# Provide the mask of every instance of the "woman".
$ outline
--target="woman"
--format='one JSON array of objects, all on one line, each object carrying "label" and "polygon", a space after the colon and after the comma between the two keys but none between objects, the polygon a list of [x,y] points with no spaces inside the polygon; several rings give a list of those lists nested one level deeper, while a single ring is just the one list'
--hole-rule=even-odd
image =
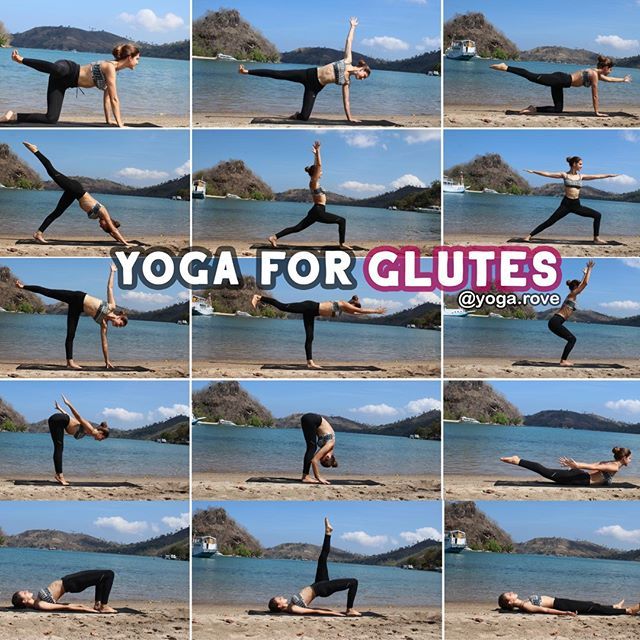
[{"label": "woman", "polygon": [[302,107],[301,111],[294,114],[290,119],[306,121],[310,118],[317,95],[326,85],[334,83],[342,86],[343,106],[348,121],[354,123],[359,122],[352,117],[350,110],[349,95],[349,89],[351,78],[362,80],[369,77],[371,70],[364,60],[360,60],[357,66],[352,65],[352,45],[355,29],[358,24],[358,19],[353,16],[350,20],[350,27],[345,46],[344,59],[318,67],[290,70],[254,69],[247,69],[241,64],[239,68],[239,73],[282,80],[286,80],[302,84],[305,88]]},{"label": "woman", "polygon": [[[29,608],[46,612],[78,612],[119,613],[116,609],[108,606],[109,597],[115,575],[113,571],[100,569],[83,571],[67,575],[51,583],[48,587],[40,589],[35,597],[32,592],[26,590],[18,591],[13,594],[12,601],[13,606],[18,609]],[[57,602],[66,593],[79,593],[90,587],[95,587],[94,608],[79,604],[62,604]]]},{"label": "woman", "polygon": [[[306,444],[306,450],[304,455],[302,481],[303,483],[324,484],[330,484],[330,482],[320,476],[318,462],[325,468],[338,467],[338,463],[334,455],[335,443],[335,433],[329,422],[324,417],[314,413],[308,413],[301,416],[301,426]],[[309,472],[312,466],[315,478],[310,477]]]},{"label": "woman", "polygon": [[[117,45],[112,52],[114,60],[93,62],[81,66],[70,60],[60,60],[52,62],[22,57],[16,49],[12,53],[13,61],[49,75],[47,94],[47,114],[29,113],[17,113],[9,110],[0,118],[0,122],[34,123],[55,124],[59,121],[66,90],[70,88],[96,88],[104,92],[103,103],[106,125],[114,124],[124,128],[116,84],[116,73],[125,69],[135,69],[140,60],[140,49],[131,43]],[[115,122],[112,122],[111,113]]]},{"label": "woman", "polygon": [[565,88],[576,87],[591,88],[593,106],[595,115],[599,117],[608,117],[599,111],[599,104],[598,85],[600,81],[614,83],[631,83],[631,76],[627,75],[622,78],[610,76],[614,63],[611,58],[599,55],[596,67],[577,71],[571,74],[562,72],[543,74],[534,73],[522,68],[509,65],[502,63],[491,65],[494,70],[512,73],[522,77],[534,83],[550,87],[553,102],[553,106],[537,106],[531,105],[519,112],[521,115],[537,113],[563,113],[564,99],[563,92]]},{"label": "woman", "polygon": [[62,461],[63,455],[65,432],[72,436],[77,440],[89,435],[99,442],[109,437],[109,428],[106,422],[102,422],[98,428],[94,428],[91,423],[81,416],[63,394],[62,399],[73,414],[73,418],[55,401],[55,407],[58,412],[50,416],[48,420],[49,431],[54,445],[53,459],[55,472],[55,480],[65,487],[71,484],[64,478]]},{"label": "woman", "polygon": [[79,319],[83,312],[93,318],[100,327],[101,333],[101,343],[106,369],[113,369],[114,367],[109,358],[108,343],[107,339],[108,323],[115,327],[125,327],[128,322],[125,312],[115,312],[116,304],[113,292],[113,283],[116,267],[112,263],[107,286],[107,300],[105,301],[81,291],[76,291],[52,289],[34,285],[26,285],[16,279],[15,283],[16,287],[55,299],[68,304],[67,319],[67,331],[65,344],[67,367],[71,369],[83,369],[73,361],[73,344]]},{"label": "woman", "polygon": [[319,316],[326,317],[336,317],[345,313],[356,315],[385,314],[385,308],[371,309],[362,309],[342,300],[338,301],[317,302],[309,300],[296,303],[282,303],[275,299],[266,296],[255,294],[252,298],[251,304],[256,311],[259,303],[270,305],[283,312],[302,314],[305,331],[305,350],[308,369],[321,369],[322,367],[314,363],[312,355],[312,345],[314,337],[314,329],[315,317]]},{"label": "woman", "polygon": [[564,183],[565,195],[556,211],[546,220],[536,227],[524,240],[529,242],[533,236],[550,227],[570,213],[593,219],[593,242],[597,244],[607,244],[599,238],[601,213],[593,209],[580,205],[580,191],[583,181],[612,178],[620,174],[604,174],[584,175],[580,173],[583,166],[583,159],[577,156],[565,158],[571,169],[567,172],[549,172],[533,170],[525,170],[529,173],[549,178],[562,179]]},{"label": "woman", "polygon": [[594,261],[589,261],[586,266],[582,280],[567,280],[565,284],[569,287],[570,292],[564,300],[560,309],[552,316],[548,322],[548,327],[551,332],[565,340],[567,343],[563,351],[560,362],[560,366],[574,366],[574,363],[568,360],[568,356],[574,347],[576,342],[576,338],[564,325],[576,309],[576,303],[577,297],[586,287],[589,281],[591,272],[595,265]]},{"label": "woman", "polygon": [[320,185],[320,178],[322,175],[322,167],[320,155],[320,149],[321,143],[317,140],[313,146],[312,150],[314,155],[314,164],[310,166],[305,167],[305,170],[310,177],[309,186],[314,204],[305,217],[296,225],[285,229],[268,238],[269,242],[274,248],[277,247],[277,240],[284,236],[299,232],[317,222],[328,224],[337,224],[339,231],[339,244],[340,248],[349,250],[351,247],[345,244],[346,222],[344,218],[340,216],[326,212],[326,193]]},{"label": "woman", "polygon": [[560,485],[581,486],[611,486],[614,475],[624,467],[628,466],[631,460],[631,452],[628,448],[614,447],[612,451],[614,460],[592,463],[578,462],[571,458],[565,457],[559,458],[559,463],[566,469],[550,469],[536,462],[524,460],[518,456],[502,457],[501,461],[528,469]]},{"label": "woman", "polygon": [[[303,588],[299,593],[292,596],[287,600],[284,596],[274,596],[268,603],[269,610],[275,613],[285,613],[297,615],[315,614],[337,616],[361,616],[353,607],[358,586],[358,581],[353,578],[346,578],[330,580],[328,572],[327,559],[330,552],[331,533],[333,529],[327,518],[324,518],[325,534],[322,548],[317,563],[317,569],[314,583]],[[311,602],[318,597],[328,597],[339,591],[348,590],[346,610],[344,614],[340,612],[328,609],[310,607]]]},{"label": "woman", "polygon": [[637,615],[640,611],[640,604],[627,608],[623,607],[624,600],[614,605],[603,605],[589,601],[583,601],[540,595],[531,595],[526,600],[520,599],[515,592],[505,592],[498,597],[499,608],[507,610],[513,610],[517,609],[525,613],[537,613],[564,616],[589,615]]},{"label": "woman", "polygon": [[100,227],[117,241],[127,247],[133,246],[127,242],[118,229],[121,224],[116,220],[111,218],[107,209],[84,189],[79,181],[69,178],[54,168],[50,161],[40,152],[37,146],[24,141],[24,146],[31,151],[42,164],[50,177],[63,191],[56,208],[48,215],[32,237],[40,244],[47,244],[43,232],[58,218],[64,213],[75,199],[83,211],[87,213],[88,219],[97,220]]}]

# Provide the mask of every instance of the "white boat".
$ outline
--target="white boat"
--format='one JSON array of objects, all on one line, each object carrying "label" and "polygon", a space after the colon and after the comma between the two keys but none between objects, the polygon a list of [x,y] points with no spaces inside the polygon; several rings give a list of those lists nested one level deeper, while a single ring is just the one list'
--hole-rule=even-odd
[{"label": "white boat", "polygon": [[220,419],[217,423],[217,424],[222,425],[233,426],[237,426],[237,424],[232,421],[224,419]]},{"label": "white boat", "polygon": [[476,424],[481,424],[479,423],[481,422],[476,419],[471,418],[469,417],[463,416],[460,418],[460,422]]},{"label": "white boat", "polygon": [[196,316],[210,316],[214,315],[214,309],[210,298],[203,298],[192,294],[192,314]]},{"label": "white boat", "polygon": [[236,199],[240,200],[243,199],[239,196],[235,194],[229,193],[227,193],[225,197],[228,199]]},{"label": "white boat", "polygon": [[483,193],[492,194],[497,194],[499,193],[495,190],[488,188],[484,187],[482,191]]},{"label": "white boat", "polygon": [[457,316],[458,317],[465,317],[469,315],[470,311],[459,308],[452,309],[444,307],[443,311],[443,315],[453,317]]},{"label": "white boat", "polygon": [[465,189],[464,180],[461,172],[458,183],[455,182],[447,176],[443,176],[442,187],[444,193],[464,193],[466,188]]},{"label": "white boat", "polygon": [[203,179],[193,180],[193,184],[192,197],[194,199],[205,199],[206,193],[206,181],[202,180]]},{"label": "white boat", "polygon": [[467,546],[466,533],[459,530],[451,530],[449,531],[445,531],[445,553],[461,553]]},{"label": "white boat", "polygon": [[476,45],[474,41],[467,39],[462,40],[452,40],[451,44],[445,51],[445,56],[450,59],[467,61],[477,56]]},{"label": "white boat", "polygon": [[201,423],[206,420],[207,416],[198,417],[192,416],[191,420],[191,424],[194,425],[200,424]]},{"label": "white boat", "polygon": [[212,536],[194,536],[192,543],[192,556],[194,557],[209,558],[215,555],[222,555],[218,553],[217,539]]},{"label": "white boat", "polygon": [[237,61],[239,60],[232,56],[227,54],[226,54],[221,53],[217,54],[216,59],[220,60],[233,61]]}]

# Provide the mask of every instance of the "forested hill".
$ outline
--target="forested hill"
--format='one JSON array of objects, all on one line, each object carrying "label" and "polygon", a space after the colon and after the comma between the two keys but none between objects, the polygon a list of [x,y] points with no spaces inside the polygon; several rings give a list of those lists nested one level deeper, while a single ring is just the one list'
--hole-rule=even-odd
[{"label": "forested hill", "polygon": [[0,185],[7,187],[13,187],[31,189],[38,189],[43,185],[39,175],[31,167],[12,151],[9,145],[5,143],[0,143]]},{"label": "forested hill", "polygon": [[450,45],[451,41],[455,39],[470,39],[475,41],[478,55],[487,58],[500,58],[517,59],[519,52],[517,45],[485,18],[484,14],[477,12],[470,12],[465,14],[457,14],[445,23],[443,29],[444,38],[443,42],[445,47]]},{"label": "forested hill", "polygon": [[640,423],[629,423],[616,420],[590,413],[584,413],[566,410],[556,409],[549,409],[525,416],[524,424],[528,426],[537,426],[557,428],[626,433],[631,433],[636,434],[640,433]]},{"label": "forested hill", "polygon": [[[189,174],[178,178],[166,181],[162,183],[145,187],[133,187],[107,179],[101,178],[93,178],[82,176],[70,176],[74,179],[79,181],[87,191],[95,193],[147,197],[154,197],[167,198],[179,195],[184,199],[188,200],[190,196],[190,188],[191,182]],[[54,182],[49,180],[41,184],[45,190],[60,190],[60,187]]]},{"label": "forested hill", "polygon": [[443,387],[444,409],[444,418],[450,420],[458,420],[463,416],[473,418],[483,423],[510,425],[518,425],[523,423],[523,417],[519,410],[501,394],[496,391],[490,384],[482,381],[447,381]]},{"label": "forested hill", "polygon": [[469,547],[476,550],[499,551],[509,552],[513,550],[514,543],[510,535],[495,522],[489,518],[478,508],[474,502],[452,502],[445,504],[444,530],[461,530],[466,533],[467,543]]},{"label": "forested hill", "polygon": [[461,172],[464,177],[464,182],[469,189],[481,191],[486,188],[492,189],[501,193],[508,193],[518,195],[530,194],[532,190],[528,182],[515,170],[497,153],[489,153],[476,156],[468,162],[454,165],[445,170],[446,175],[455,180]]},{"label": "forested hill", "polygon": [[229,420],[239,425],[262,426],[273,426],[274,418],[270,411],[255,398],[248,393],[237,381],[223,381],[221,382],[211,383],[205,388],[193,393],[192,400],[194,415],[198,417],[206,417],[208,421],[217,421],[221,419]]}]

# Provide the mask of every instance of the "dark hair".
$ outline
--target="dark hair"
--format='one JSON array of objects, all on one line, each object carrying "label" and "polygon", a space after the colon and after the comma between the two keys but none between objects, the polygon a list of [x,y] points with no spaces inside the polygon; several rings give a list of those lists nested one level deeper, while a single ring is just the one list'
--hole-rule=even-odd
[{"label": "dark hair", "polygon": [[360,59],[357,65],[356,66],[361,69],[367,72],[367,78],[371,73],[371,69],[368,65],[364,60],[365,59]]},{"label": "dark hair", "polygon": [[314,164],[315,165],[310,165],[305,167],[304,169],[307,174],[312,178],[315,178],[315,176],[317,172],[318,167]]},{"label": "dark hair", "polygon": [[572,280],[568,280],[567,279],[566,284],[569,288],[572,291],[579,286],[581,281],[579,280],[574,279]]},{"label": "dark hair", "polygon": [[323,467],[328,468],[332,468],[330,467],[337,468],[338,466],[338,462],[335,457],[334,455],[330,455],[327,460],[326,456],[320,459],[320,462]]},{"label": "dark hair", "polygon": [[603,68],[608,67],[610,68],[614,66],[614,61],[610,58],[606,56],[600,55],[598,55],[597,64],[597,68],[599,69]]},{"label": "dark hair", "polygon": [[17,609],[23,609],[27,608],[26,604],[23,601],[20,595],[20,592],[15,592],[12,597],[11,601],[13,606]]},{"label": "dark hair", "polygon": [[613,447],[612,451],[615,460],[618,461],[622,459],[631,455],[631,450],[627,448],[621,447]]},{"label": "dark hair", "polygon": [[110,431],[109,427],[107,423],[107,422],[102,421],[100,424],[97,428],[97,432],[98,431],[103,434],[103,436],[105,439],[109,437]]},{"label": "dark hair", "polygon": [[270,611],[276,613],[281,611],[280,607],[277,602],[276,600],[277,596],[275,597],[274,597],[269,600],[268,607]]},{"label": "dark hair", "polygon": [[[105,233],[110,234],[110,233],[109,229],[105,226],[102,225],[105,224],[104,219],[100,219],[99,225],[100,227]],[[111,222],[115,228],[119,228],[122,224],[117,220],[111,217]]]},{"label": "dark hair", "polygon": [[510,604],[506,595],[506,593],[502,593],[499,597],[498,600],[498,604],[501,609],[512,610],[513,610],[514,606]]},{"label": "dark hair", "polygon": [[122,60],[130,56],[135,56],[140,54],[140,49],[136,45],[129,43],[117,44],[113,49],[112,52],[113,57],[117,60]]},{"label": "dark hair", "polygon": [[358,308],[361,308],[362,306],[357,295],[353,295],[349,301],[349,303]]},{"label": "dark hair", "polygon": [[582,160],[582,158],[578,156],[570,156],[566,158],[567,163],[571,166],[572,168],[574,164],[576,164]]}]

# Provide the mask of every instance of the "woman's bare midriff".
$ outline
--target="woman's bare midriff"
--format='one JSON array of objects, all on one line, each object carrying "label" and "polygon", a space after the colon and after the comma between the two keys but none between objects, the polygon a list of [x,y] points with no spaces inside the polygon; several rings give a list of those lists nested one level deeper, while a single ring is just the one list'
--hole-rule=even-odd
[{"label": "woman's bare midriff", "polygon": [[335,73],[333,69],[333,63],[331,63],[317,68],[318,79],[322,85],[330,84],[335,82]]},{"label": "woman's bare midriff", "polygon": [[54,600],[56,601],[64,595],[64,589],[63,585],[62,580],[56,580],[49,585],[48,588]]},{"label": "woman's bare midriff", "polygon": [[582,87],[584,83],[583,82],[583,72],[581,71],[577,71],[571,74],[572,83],[571,81],[571,87]]},{"label": "woman's bare midriff", "polygon": [[82,88],[91,88],[95,87],[95,83],[92,76],[91,69],[92,64],[86,64],[81,66],[78,79],[78,86]]},{"label": "woman's bare midriff", "polygon": [[101,306],[102,300],[93,296],[86,294],[83,303],[83,309],[84,313],[93,317]]},{"label": "woman's bare midriff", "polygon": [[78,200],[80,206],[85,212],[89,212],[95,205],[98,201],[92,196],[87,192]]},{"label": "woman's bare midriff", "polygon": [[333,303],[329,301],[319,303],[319,315],[325,317],[329,317],[333,315]]}]

